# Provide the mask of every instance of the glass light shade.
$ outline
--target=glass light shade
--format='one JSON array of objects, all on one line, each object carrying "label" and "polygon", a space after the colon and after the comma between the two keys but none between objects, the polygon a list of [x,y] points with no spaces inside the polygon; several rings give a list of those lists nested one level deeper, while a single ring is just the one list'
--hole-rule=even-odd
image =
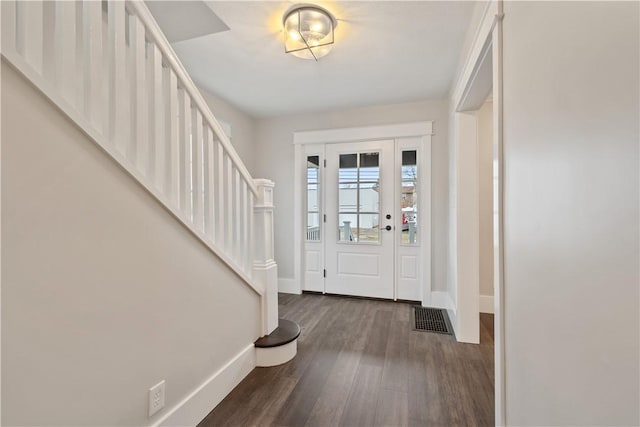
[{"label": "glass light shade", "polygon": [[324,9],[314,6],[299,6],[289,11],[285,16],[283,21],[285,36],[285,52],[290,53],[300,58],[307,59],[317,59],[328,54],[334,42],[334,30],[336,22],[332,16]]}]

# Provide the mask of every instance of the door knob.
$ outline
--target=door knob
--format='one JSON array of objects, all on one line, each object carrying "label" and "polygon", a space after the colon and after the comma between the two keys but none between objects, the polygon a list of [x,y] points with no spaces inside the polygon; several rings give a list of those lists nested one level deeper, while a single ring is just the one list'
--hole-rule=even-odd
[{"label": "door knob", "polygon": [[389,225],[388,225],[384,228],[388,231],[389,231],[393,228]]},{"label": "door knob", "polygon": [[389,214],[388,214],[386,215],[386,219],[389,219],[387,220],[391,219],[391,215]]}]

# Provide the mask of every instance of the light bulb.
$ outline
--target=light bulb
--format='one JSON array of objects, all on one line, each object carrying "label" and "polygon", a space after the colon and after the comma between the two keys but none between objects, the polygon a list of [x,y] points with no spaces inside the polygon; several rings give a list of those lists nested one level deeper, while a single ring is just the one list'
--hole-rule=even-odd
[{"label": "light bulb", "polygon": [[289,31],[289,37],[293,40],[299,40],[300,38],[300,36],[298,32],[296,31]]},{"label": "light bulb", "polygon": [[316,32],[321,32],[323,28],[323,26],[321,22],[315,22],[310,25],[310,30]]}]

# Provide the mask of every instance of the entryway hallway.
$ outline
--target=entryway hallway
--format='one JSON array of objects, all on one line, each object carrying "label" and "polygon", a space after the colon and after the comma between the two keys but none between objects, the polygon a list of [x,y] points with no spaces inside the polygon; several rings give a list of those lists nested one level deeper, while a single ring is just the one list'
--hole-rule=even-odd
[{"label": "entryway hallway", "polygon": [[220,426],[263,426],[270,425],[293,426],[313,425],[318,426],[405,426],[409,425],[452,426],[456,425],[481,426],[494,425],[494,380],[493,315],[481,314],[481,345],[457,343],[453,336],[415,331],[411,328],[410,304],[354,298],[311,294],[279,294],[279,310],[281,317],[297,322],[303,328],[298,341],[298,356],[282,366],[255,369],[200,423],[199,427]]}]

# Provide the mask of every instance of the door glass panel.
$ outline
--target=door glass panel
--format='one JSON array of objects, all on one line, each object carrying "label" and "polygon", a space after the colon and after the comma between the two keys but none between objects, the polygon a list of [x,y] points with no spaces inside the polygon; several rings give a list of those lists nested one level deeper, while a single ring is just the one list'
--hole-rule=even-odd
[{"label": "door glass panel", "polygon": [[307,241],[320,241],[320,211],[319,178],[319,171],[320,157],[317,155],[307,157]]},{"label": "door glass panel", "polygon": [[380,171],[379,164],[381,155],[377,152],[353,154],[339,154],[338,189],[338,240],[344,242],[380,242],[379,222],[380,196]]},{"label": "door glass panel", "polygon": [[379,185],[376,181],[375,183],[360,183],[359,190],[359,208],[360,212],[379,212]]},{"label": "door glass panel", "polygon": [[308,184],[307,191],[307,203],[308,211],[315,212],[319,211],[318,200],[318,184]]},{"label": "door glass panel", "polygon": [[359,181],[364,182],[378,182],[380,174],[379,165],[379,153],[361,153],[360,156]]},{"label": "door glass panel", "polygon": [[379,224],[379,214],[358,214],[358,242],[378,242],[379,240],[380,229]]},{"label": "door glass panel", "polygon": [[339,183],[352,183],[357,182],[357,154],[341,154],[339,157]]},{"label": "door glass panel", "polygon": [[418,223],[418,211],[417,188],[418,183],[417,154],[417,150],[407,150],[402,152],[401,185],[401,216],[402,220],[401,233],[401,244],[418,244],[418,235],[417,231]]},{"label": "door glass panel", "polygon": [[356,181],[355,183],[339,183],[339,212],[357,212],[357,189],[358,185]]},{"label": "door glass panel", "polygon": [[307,230],[307,241],[320,241],[320,230],[319,213],[308,213],[307,216],[308,225]]},{"label": "door glass panel", "polygon": [[376,152],[372,153],[360,153],[360,168],[363,169],[373,168],[378,169],[379,165],[379,153]]}]

